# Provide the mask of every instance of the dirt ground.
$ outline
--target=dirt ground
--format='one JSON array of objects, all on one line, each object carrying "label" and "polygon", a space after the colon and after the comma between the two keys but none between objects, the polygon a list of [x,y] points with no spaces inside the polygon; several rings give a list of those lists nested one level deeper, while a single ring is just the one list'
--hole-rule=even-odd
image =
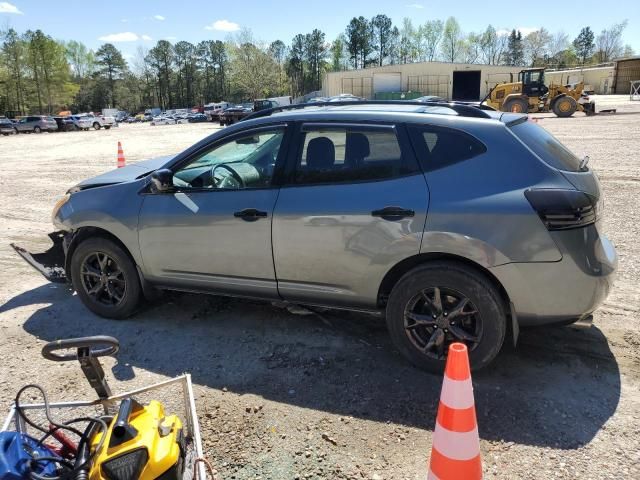
[{"label": "dirt ground", "polygon": [[[99,334],[114,335],[123,345],[117,361],[106,359],[107,373],[114,390],[120,391],[185,372],[192,372],[206,453],[223,479],[425,479],[441,379],[411,367],[392,348],[382,320],[366,316],[336,312],[303,316],[266,303],[172,293],[128,321],[109,321],[90,314],[64,286],[49,284],[12,252],[10,241],[32,248],[46,247],[53,204],[72,184],[116,166],[117,140],[122,141],[127,162],[176,153],[217,129],[213,123],[154,127],[145,124],[98,131],[0,137],[0,272],[0,413],[7,410],[18,388],[31,380],[44,385],[53,399],[94,398],[76,364],[51,364],[40,356],[41,345],[53,339]],[[534,115],[540,123],[579,155],[588,154],[602,184],[606,201],[605,230],[618,248],[620,266],[615,288],[597,313],[591,330],[561,327],[522,331],[517,349],[506,347],[491,367],[473,375],[485,479],[640,479],[640,219],[640,103],[633,104],[622,97],[595,97],[599,108],[618,107],[617,115],[560,119],[547,115]]]}]

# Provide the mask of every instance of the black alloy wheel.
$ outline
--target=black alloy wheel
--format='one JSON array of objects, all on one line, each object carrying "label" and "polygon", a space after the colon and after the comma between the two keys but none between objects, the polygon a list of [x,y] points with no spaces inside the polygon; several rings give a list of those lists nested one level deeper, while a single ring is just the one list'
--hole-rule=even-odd
[{"label": "black alloy wheel", "polygon": [[125,296],[127,287],[127,283],[123,272],[115,260],[107,254],[103,252],[96,252],[88,255],[84,260],[81,267],[82,285],[86,293],[96,302],[108,306],[117,306],[122,302]]},{"label": "black alloy wheel", "polygon": [[139,307],[142,296],[142,292],[138,270],[133,258],[126,251],[122,245],[113,240],[102,237],[93,237],[83,240],[71,253],[70,272],[72,283],[80,299],[89,310],[103,317],[117,319],[123,319],[132,315]]},{"label": "black alloy wheel", "polygon": [[443,360],[450,344],[454,342],[464,342],[471,352],[477,347],[482,337],[482,322],[477,309],[469,299],[461,293],[449,288],[437,287],[431,287],[422,291],[411,299],[407,304],[404,314],[404,326],[405,332],[412,344],[426,355],[437,360]]},{"label": "black alloy wheel", "polygon": [[405,273],[397,282],[390,293],[386,307],[386,321],[392,341],[401,354],[419,368],[441,374],[444,367],[449,347],[453,342],[463,342],[467,347],[472,368],[477,370],[486,366],[497,356],[504,342],[507,318],[506,311],[508,303],[501,295],[495,282],[486,274],[471,266],[452,261],[443,260],[424,263]]}]

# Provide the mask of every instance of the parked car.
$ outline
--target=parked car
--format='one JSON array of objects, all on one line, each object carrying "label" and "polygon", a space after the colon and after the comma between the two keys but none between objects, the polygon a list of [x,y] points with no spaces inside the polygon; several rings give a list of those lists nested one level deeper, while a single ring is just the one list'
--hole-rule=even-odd
[{"label": "parked car", "polygon": [[43,131],[51,132],[56,131],[58,127],[56,122],[53,117],[41,115],[37,115],[33,116],[28,116],[21,119],[15,123],[16,130],[21,133],[40,133]]},{"label": "parked car", "polygon": [[608,295],[618,263],[615,248],[602,232],[603,200],[597,178],[588,165],[525,115],[482,110],[477,107],[454,103],[436,107],[413,106],[399,102],[382,105],[342,103],[338,106],[254,113],[253,117],[211,135],[178,155],[137,163],[79,183],[53,208],[54,246],[45,254],[34,255],[14,247],[28,262],[53,281],[70,281],[84,305],[100,316],[120,319],[135,313],[144,294],[151,297],[156,289],[187,290],[364,311],[385,317],[392,340],[401,353],[417,366],[441,373],[449,344],[457,340],[467,344],[473,367],[484,367],[498,354],[508,334],[515,343],[520,327],[585,322]]},{"label": "parked car", "polygon": [[0,134],[4,135],[4,136],[16,134],[18,133],[13,121],[7,118],[0,118]]},{"label": "parked car", "polygon": [[190,123],[195,123],[206,122],[208,121],[208,117],[206,114],[202,113],[199,113],[189,116],[188,121]]},{"label": "parked car", "polygon": [[88,114],[85,116],[91,120],[92,126],[95,130],[99,130],[102,128],[109,129],[112,127],[118,126],[113,116],[103,115],[98,116],[90,114]]},{"label": "parked car", "polygon": [[156,116],[158,117],[153,117],[153,118],[150,123],[151,126],[162,125],[169,125],[176,124],[176,120],[170,116]]},{"label": "parked car", "polygon": [[180,113],[182,114],[177,114],[172,116],[172,117],[175,121],[178,124],[185,124],[189,123],[189,115],[191,114],[185,113]]},{"label": "parked car", "polygon": [[86,131],[93,127],[93,117],[84,115],[73,115],[69,117],[73,123],[76,130],[84,130]]},{"label": "parked car", "polygon": [[57,116],[52,118],[56,121],[56,123],[58,128],[57,130],[63,132],[75,130],[75,126],[73,121],[69,116],[65,117]]},{"label": "parked car", "polygon": [[253,104],[243,104],[230,107],[222,111],[219,115],[219,123],[221,126],[230,125],[236,123],[250,115],[253,111]]}]

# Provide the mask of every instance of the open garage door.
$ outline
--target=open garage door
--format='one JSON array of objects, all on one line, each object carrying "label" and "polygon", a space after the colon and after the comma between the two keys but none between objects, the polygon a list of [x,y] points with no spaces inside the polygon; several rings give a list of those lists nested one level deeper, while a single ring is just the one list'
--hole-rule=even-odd
[{"label": "open garage door", "polygon": [[453,77],[452,100],[475,101],[480,100],[480,95],[481,71],[453,71]]},{"label": "open garage door", "polygon": [[374,94],[378,93],[397,92],[402,91],[401,84],[401,73],[397,72],[398,73],[378,73],[374,74],[373,79],[373,86]]}]

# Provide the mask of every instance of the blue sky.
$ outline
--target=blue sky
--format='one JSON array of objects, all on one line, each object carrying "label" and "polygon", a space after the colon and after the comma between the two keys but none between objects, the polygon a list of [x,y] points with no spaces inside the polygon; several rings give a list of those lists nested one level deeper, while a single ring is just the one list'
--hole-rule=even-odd
[{"label": "blue sky", "polygon": [[63,40],[79,40],[94,50],[106,41],[112,41],[129,59],[140,44],[150,49],[158,39],[197,41],[208,39],[224,39],[237,28],[246,27],[250,28],[257,39],[268,42],[279,38],[288,44],[296,33],[308,33],[315,28],[323,30],[330,41],[339,34],[353,16],[371,17],[379,13],[388,14],[398,26],[406,16],[418,24],[433,18],[445,19],[449,16],[456,16],[465,32],[484,30],[489,22],[499,29],[519,28],[525,33],[543,26],[552,32],[563,30],[573,40],[582,26],[590,25],[596,33],[610,25],[628,19],[628,25],[624,35],[624,42],[630,44],[640,55],[640,11],[635,0],[619,0],[611,4],[615,9],[600,1],[553,2],[553,9],[543,3],[522,2],[526,7],[524,13],[518,8],[519,2],[465,0],[447,1],[403,0],[369,0],[365,1],[323,0],[316,2],[301,0],[262,1],[258,0],[190,0],[174,1],[154,0],[54,1],[12,0],[8,2],[0,2],[0,27],[10,26],[21,32],[27,29],[41,29],[55,38]]}]

